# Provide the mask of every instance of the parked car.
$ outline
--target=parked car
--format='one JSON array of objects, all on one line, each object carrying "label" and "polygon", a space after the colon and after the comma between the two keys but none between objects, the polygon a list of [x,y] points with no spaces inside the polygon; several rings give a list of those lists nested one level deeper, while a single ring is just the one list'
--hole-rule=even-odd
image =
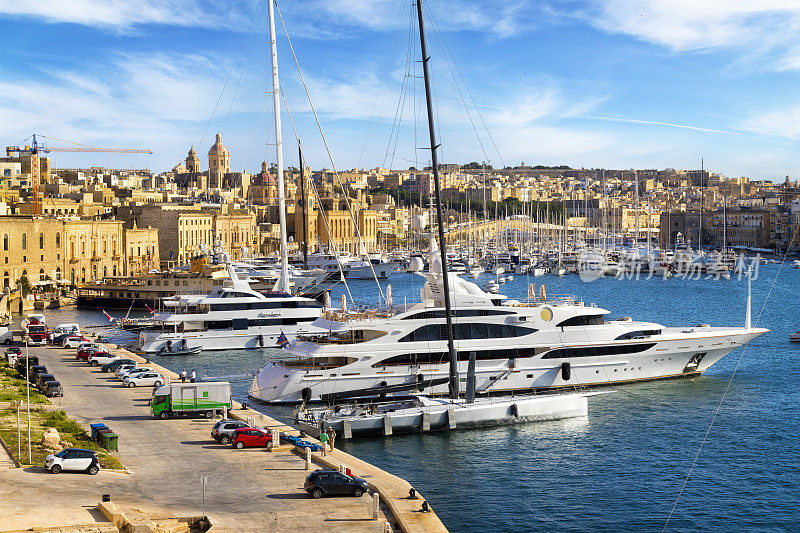
[{"label": "parked car", "polygon": [[77,347],[78,352],[79,351],[84,348],[91,348],[102,349],[102,348],[99,343],[89,341],[87,340],[82,341]]},{"label": "parked car", "polygon": [[86,347],[79,350],[76,355],[76,360],[82,360],[88,362],[88,357],[92,354],[98,352],[102,352],[103,350],[99,348],[93,347]]},{"label": "parked car", "polygon": [[156,372],[151,368],[144,366],[138,366],[124,371],[119,375],[119,379],[124,381],[126,377],[134,376],[143,372]]},{"label": "parked car", "polygon": [[123,381],[124,385],[128,387],[143,386],[152,386],[156,387],[160,386],[165,382],[164,378],[160,373],[149,371],[145,371],[126,376]]},{"label": "parked car", "polygon": [[61,334],[55,335],[51,337],[51,344],[57,346],[63,346],[64,341],[71,336],[73,335],[69,333],[63,333]]},{"label": "parked car", "polygon": [[95,352],[90,354],[88,358],[88,362],[93,366],[97,366],[106,364],[111,362],[119,358],[119,356],[111,354],[107,352]]},{"label": "parked car", "polygon": [[31,367],[39,365],[39,361],[38,356],[31,356],[27,357],[22,357],[18,358],[16,363],[15,368],[20,375],[24,377],[26,374],[26,368],[31,368]]},{"label": "parked car", "polygon": [[17,347],[7,347],[5,351],[6,354],[13,354],[18,355],[18,356],[22,354],[22,352],[21,348]]},{"label": "parked car", "polygon": [[271,433],[263,429],[250,427],[244,427],[246,428],[235,429],[231,438],[232,440],[232,445],[238,449],[241,449],[245,447],[263,447],[268,446],[271,441]]},{"label": "parked car", "polygon": [[62,346],[66,348],[79,348],[81,344],[92,344],[90,340],[79,335],[75,335],[69,334],[62,342]]},{"label": "parked car", "polygon": [[30,367],[29,376],[30,381],[35,383],[38,375],[47,373],[47,368],[43,365],[35,365]]},{"label": "parked car", "polygon": [[53,455],[48,455],[45,460],[45,466],[52,473],[57,474],[63,471],[79,471],[86,472],[92,475],[96,475],[100,469],[98,460],[94,451],[76,448],[67,448]]},{"label": "parked car", "polygon": [[305,490],[314,498],[319,498],[330,495],[352,495],[356,497],[360,497],[368,490],[369,486],[366,480],[353,476],[348,475],[335,470],[326,470],[320,469],[310,474],[306,479],[304,485]]},{"label": "parked car", "polygon": [[63,397],[63,389],[59,381],[49,381],[38,387],[41,393],[42,392],[45,396],[50,397],[59,396]]},{"label": "parked car", "polygon": [[128,364],[129,365],[136,365],[135,360],[129,359],[118,358],[101,366],[101,371],[105,373],[110,372],[115,372],[120,366]]},{"label": "parked car", "polygon": [[41,390],[45,383],[51,381],[56,381],[55,375],[51,374],[45,373],[38,375],[35,381],[35,386]]},{"label": "parked car", "polygon": [[223,444],[230,444],[235,430],[249,427],[247,423],[242,421],[236,420],[226,419],[218,422],[214,425],[211,431],[211,437]]}]

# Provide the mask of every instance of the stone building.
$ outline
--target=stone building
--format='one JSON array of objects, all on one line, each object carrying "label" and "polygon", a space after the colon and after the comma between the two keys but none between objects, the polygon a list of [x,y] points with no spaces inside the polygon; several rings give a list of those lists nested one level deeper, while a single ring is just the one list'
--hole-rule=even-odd
[{"label": "stone building", "polygon": [[144,274],[151,270],[160,268],[160,257],[158,229],[150,227],[142,228],[138,228],[134,225],[133,229],[125,229],[123,235],[124,240],[123,245],[123,249],[126,254],[122,274],[126,276],[132,276]]}]

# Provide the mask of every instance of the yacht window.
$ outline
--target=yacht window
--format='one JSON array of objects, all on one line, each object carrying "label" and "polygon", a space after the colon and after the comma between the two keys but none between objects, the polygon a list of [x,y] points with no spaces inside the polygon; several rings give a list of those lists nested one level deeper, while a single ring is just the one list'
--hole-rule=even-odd
[{"label": "yacht window", "polygon": [[[390,357],[370,365],[374,368],[386,366],[428,364],[435,364],[444,363],[448,361],[449,356],[447,352],[425,352],[423,353],[412,353],[399,355]],[[467,350],[459,351],[457,355],[459,361],[468,361],[470,352],[474,351],[476,354],[476,360],[505,360],[524,357],[531,357],[536,354],[536,350],[532,348],[524,349],[506,349],[484,350]]]},{"label": "yacht window", "polygon": [[632,339],[643,338],[661,334],[663,332],[660,330],[640,330],[626,333],[617,337],[615,340],[627,340]]},{"label": "yacht window", "polygon": [[232,320],[232,325],[233,329],[240,330],[247,329],[248,325],[248,319],[244,318],[236,318]]},{"label": "yacht window", "polygon": [[[507,311],[488,309],[460,309],[452,312],[451,316],[456,317],[474,317],[483,316],[506,315],[513,314],[513,312]],[[440,310],[435,310],[419,312],[405,317],[402,319],[428,319],[445,318],[446,316],[445,310],[439,309]]]},{"label": "yacht window", "polygon": [[541,359],[552,359],[582,357],[620,355],[638,353],[643,352],[653,347],[657,343],[647,343],[643,344],[627,344],[607,346],[597,346],[581,347],[561,348],[553,350],[544,354]]},{"label": "yacht window", "polygon": [[557,324],[557,327],[572,327],[577,326],[600,325],[604,324],[604,320],[603,315],[578,315],[565,320]]},{"label": "yacht window", "polygon": [[[536,329],[512,325],[479,323],[454,324],[454,340],[463,340],[518,337],[528,335],[537,331]],[[446,340],[447,336],[446,324],[429,324],[416,329],[398,340],[401,342],[420,342]]]}]

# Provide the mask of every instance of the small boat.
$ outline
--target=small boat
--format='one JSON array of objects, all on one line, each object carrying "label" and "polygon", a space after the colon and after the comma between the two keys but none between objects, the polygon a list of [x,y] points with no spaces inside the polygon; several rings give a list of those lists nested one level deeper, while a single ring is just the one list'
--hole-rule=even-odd
[{"label": "small boat", "polygon": [[793,342],[799,342],[800,344],[800,331],[790,334],[790,341]]},{"label": "small boat", "polygon": [[176,355],[180,356],[191,355],[195,355],[199,354],[202,350],[201,346],[196,346],[190,347],[181,342],[181,347],[176,347],[170,343],[162,347],[156,354],[159,355],[169,355],[171,356]]},{"label": "small boat", "polygon": [[513,275],[510,275],[506,276],[506,281],[513,281],[514,278]]}]

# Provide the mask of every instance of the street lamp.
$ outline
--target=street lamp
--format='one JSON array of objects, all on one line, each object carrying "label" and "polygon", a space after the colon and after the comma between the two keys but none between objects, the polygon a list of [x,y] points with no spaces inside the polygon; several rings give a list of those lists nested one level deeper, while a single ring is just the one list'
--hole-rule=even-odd
[{"label": "street lamp", "polygon": [[27,411],[28,448],[28,464],[32,464],[31,434],[30,413],[30,383],[29,374],[30,370],[29,359],[29,350],[28,341],[27,337],[25,341],[26,353],[25,357],[26,359],[26,389]]}]

